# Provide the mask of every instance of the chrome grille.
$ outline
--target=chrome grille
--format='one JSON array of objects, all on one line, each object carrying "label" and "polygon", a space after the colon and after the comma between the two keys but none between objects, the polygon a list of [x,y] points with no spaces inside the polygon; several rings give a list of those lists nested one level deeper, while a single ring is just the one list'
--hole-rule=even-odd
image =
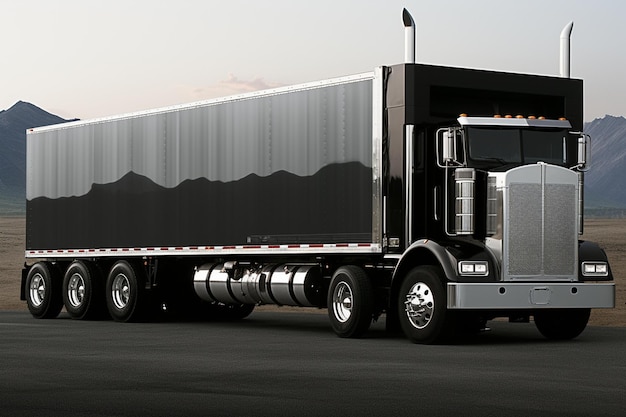
[{"label": "chrome grille", "polygon": [[514,169],[507,173],[505,179],[505,199],[503,257],[503,280],[532,280],[536,279],[561,280],[576,280],[578,211],[577,174],[564,168],[543,164],[538,164]]}]

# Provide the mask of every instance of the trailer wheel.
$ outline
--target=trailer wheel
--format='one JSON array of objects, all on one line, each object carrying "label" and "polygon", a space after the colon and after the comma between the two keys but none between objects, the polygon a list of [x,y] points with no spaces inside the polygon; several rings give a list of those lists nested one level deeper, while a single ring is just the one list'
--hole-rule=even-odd
[{"label": "trailer wheel", "polygon": [[139,321],[143,319],[144,307],[146,303],[145,279],[142,273],[127,261],[118,261],[112,267],[107,279],[105,292],[108,311],[114,320],[120,322],[128,322]]},{"label": "trailer wheel", "polygon": [[102,286],[102,279],[98,270],[92,263],[81,261],[74,261],[68,268],[64,276],[63,283],[63,300],[66,310],[71,317],[75,319],[90,319],[99,318],[103,309],[104,296]]},{"label": "trailer wheel", "polygon": [[554,309],[552,310],[538,310],[534,315],[535,324],[540,333],[545,337],[549,339],[562,340],[573,339],[580,335],[586,327],[590,316],[590,309]]},{"label": "trailer wheel", "polygon": [[61,278],[60,274],[55,266],[47,262],[39,262],[30,267],[25,284],[25,291],[28,308],[32,316],[39,319],[43,319],[54,318],[58,316],[63,307],[63,301],[61,291]]},{"label": "trailer wheel", "polygon": [[359,337],[368,330],[373,318],[373,294],[372,285],[367,275],[359,266],[345,266],[338,269],[332,277],[328,294],[328,312],[332,328],[339,337],[350,338]]},{"label": "trailer wheel", "polygon": [[453,327],[451,313],[447,310],[446,295],[443,279],[440,269],[435,266],[426,265],[415,268],[408,273],[400,287],[398,302],[398,312],[401,328],[408,339],[415,343],[427,344],[440,342],[452,335]]}]

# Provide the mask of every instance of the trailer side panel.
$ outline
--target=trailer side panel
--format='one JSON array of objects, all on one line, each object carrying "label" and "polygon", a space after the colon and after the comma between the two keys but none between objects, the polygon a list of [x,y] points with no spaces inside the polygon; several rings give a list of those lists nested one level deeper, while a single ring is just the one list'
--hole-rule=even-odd
[{"label": "trailer side panel", "polygon": [[373,183],[372,156],[372,77],[363,77],[354,80],[242,97],[123,117],[35,130],[28,134],[27,195],[27,250],[169,247],[208,245],[276,244],[340,242],[372,242]]}]

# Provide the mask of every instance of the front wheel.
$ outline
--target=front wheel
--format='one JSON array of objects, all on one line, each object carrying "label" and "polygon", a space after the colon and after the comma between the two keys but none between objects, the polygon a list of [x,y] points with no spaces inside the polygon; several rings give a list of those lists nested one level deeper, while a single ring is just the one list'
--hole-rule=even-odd
[{"label": "front wheel", "polygon": [[572,339],[580,335],[587,325],[590,315],[590,309],[555,309],[551,310],[540,310],[534,313],[534,318],[535,324],[537,328],[543,336],[549,339],[563,340]]},{"label": "front wheel", "polygon": [[409,272],[400,286],[398,298],[398,314],[401,327],[407,338],[413,342],[427,344],[439,342],[452,336],[453,327],[452,318],[447,306],[444,280],[439,268],[429,265],[416,267]]},{"label": "front wheel", "polygon": [[338,269],[333,276],[328,293],[328,312],[332,328],[338,336],[347,338],[360,336],[368,330],[373,318],[373,291],[371,283],[366,273],[358,266],[345,266]]}]

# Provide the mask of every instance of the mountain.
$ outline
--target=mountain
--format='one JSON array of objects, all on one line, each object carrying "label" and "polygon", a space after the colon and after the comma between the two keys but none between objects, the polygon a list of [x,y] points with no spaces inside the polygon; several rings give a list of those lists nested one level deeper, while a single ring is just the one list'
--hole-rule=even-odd
[{"label": "mountain", "polygon": [[8,214],[23,213],[25,209],[25,188],[26,180],[25,176],[26,162],[26,129],[69,121],[49,113],[30,103],[19,101],[7,110],[0,111],[0,214]]},{"label": "mountain", "polygon": [[585,175],[585,201],[586,213],[590,215],[613,216],[618,215],[622,218],[626,213],[626,170],[626,118],[608,115],[585,124],[585,132],[591,136],[591,169]]}]

